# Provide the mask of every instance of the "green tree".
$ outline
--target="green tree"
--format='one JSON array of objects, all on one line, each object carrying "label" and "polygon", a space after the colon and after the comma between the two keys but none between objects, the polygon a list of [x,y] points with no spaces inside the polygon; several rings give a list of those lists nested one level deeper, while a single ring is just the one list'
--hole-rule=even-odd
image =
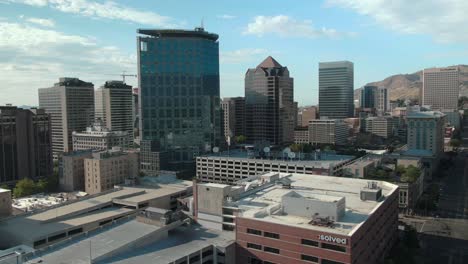
[{"label": "green tree", "polygon": [[3,189],[10,189],[8,185],[4,184],[2,184],[1,186],[0,184],[0,188]]},{"label": "green tree", "polygon": [[400,175],[404,174],[406,170],[405,166],[401,165],[398,165],[395,170],[397,174],[398,173]]},{"label": "green tree", "polygon": [[247,138],[243,135],[240,135],[235,138],[237,144],[241,144],[245,143],[246,139]]},{"label": "green tree", "polygon": [[421,174],[421,170],[418,168],[412,165],[409,165],[406,169],[404,173],[401,178],[402,181],[412,183],[416,181],[420,175]]},{"label": "green tree", "polygon": [[461,140],[456,138],[452,138],[450,141],[450,146],[454,147],[452,148],[457,148],[461,146]]},{"label": "green tree", "polygon": [[292,144],[289,146],[292,152],[301,152],[302,150],[302,144],[299,144],[296,143]]},{"label": "green tree", "polygon": [[26,196],[31,195],[37,192],[37,187],[35,183],[31,179],[27,178],[26,178],[17,182],[17,183],[14,189],[13,190],[13,196],[16,198],[18,198]]},{"label": "green tree", "polygon": [[40,179],[36,184],[36,192],[47,192],[48,190],[48,184],[47,180],[43,179]]}]

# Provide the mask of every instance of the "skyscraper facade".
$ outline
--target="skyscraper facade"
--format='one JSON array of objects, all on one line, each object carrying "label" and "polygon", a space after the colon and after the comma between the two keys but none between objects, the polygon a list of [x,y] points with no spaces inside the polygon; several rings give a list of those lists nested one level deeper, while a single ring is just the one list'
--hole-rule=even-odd
[{"label": "skyscraper facade", "polygon": [[270,56],[255,68],[249,69],[245,76],[245,93],[246,113],[246,140],[251,143],[264,142],[275,145],[279,145],[285,143],[290,143],[294,141],[294,128],[296,117],[296,113],[294,105],[293,78],[290,77],[288,68],[283,66]]},{"label": "skyscraper facade", "polygon": [[152,150],[167,152],[168,169],[176,168],[181,170],[183,163],[191,167],[194,163],[194,158],[203,153],[210,152],[215,147],[220,145],[222,136],[221,131],[219,68],[219,50],[218,35],[206,32],[202,27],[194,30],[138,30],[138,66],[141,139],[143,144],[150,144]]},{"label": "skyscraper facade", "polygon": [[96,90],[95,95],[95,119],[101,119],[106,127],[110,130],[116,132],[118,131],[127,132],[129,143],[133,143],[133,127],[134,123],[133,104],[133,94],[132,87],[121,81],[107,81],[103,86]]},{"label": "skyscraper facade", "polygon": [[354,67],[352,62],[346,61],[339,61],[335,62],[327,62],[319,63],[319,105],[320,117],[337,118],[345,118],[352,117],[354,113],[353,92],[354,94]]},{"label": "skyscraper facade", "polygon": [[386,88],[369,85],[365,85],[361,91],[360,104],[361,108],[374,108],[378,115],[382,115],[389,110],[389,102],[388,91]]},{"label": "skyscraper facade", "polygon": [[94,122],[94,84],[82,81],[77,78],[60,78],[58,83],[54,84],[54,86],[49,88],[43,88],[39,89],[39,107],[45,109],[46,113],[50,115],[52,134],[52,146],[54,157],[58,157],[63,152],[67,152],[72,151],[72,135],[73,131],[83,131]]},{"label": "skyscraper facade", "polygon": [[221,107],[223,111],[224,121],[224,135],[227,142],[229,137],[232,144],[235,137],[243,135],[245,136],[245,97],[232,97],[230,98],[224,98],[221,103]]},{"label": "skyscraper facade", "polygon": [[458,67],[448,67],[444,68],[435,68],[425,69],[423,72],[422,104],[422,105],[431,106],[435,110],[451,110],[458,109],[458,99],[460,90],[459,75],[459,71]]},{"label": "skyscraper facade", "polygon": [[2,106],[0,109],[0,183],[12,184],[20,179],[27,178],[35,179],[47,177],[52,174],[53,168],[51,141],[51,127],[49,117],[43,109],[23,109],[12,106]]}]

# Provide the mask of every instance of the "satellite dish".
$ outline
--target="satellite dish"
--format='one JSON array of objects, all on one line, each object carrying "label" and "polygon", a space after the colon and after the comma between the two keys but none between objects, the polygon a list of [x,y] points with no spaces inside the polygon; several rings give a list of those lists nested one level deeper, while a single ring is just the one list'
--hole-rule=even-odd
[{"label": "satellite dish", "polygon": [[264,147],[263,151],[266,153],[269,153],[270,152],[270,148],[268,147]]},{"label": "satellite dish", "polygon": [[213,150],[214,153],[218,153],[219,151],[219,147],[214,147]]},{"label": "satellite dish", "polygon": [[296,157],[296,154],[293,152],[289,152],[288,155],[288,157],[292,159]]}]

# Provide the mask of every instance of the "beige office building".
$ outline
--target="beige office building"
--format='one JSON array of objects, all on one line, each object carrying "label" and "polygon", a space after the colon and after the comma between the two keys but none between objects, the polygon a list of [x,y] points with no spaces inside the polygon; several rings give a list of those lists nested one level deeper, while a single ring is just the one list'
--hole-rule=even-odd
[{"label": "beige office building", "polygon": [[407,133],[408,150],[410,154],[425,154],[437,156],[444,151],[444,132],[446,120],[446,115],[440,112],[434,111],[429,111],[425,112],[410,112],[407,117],[408,128]]},{"label": "beige office building", "polygon": [[84,191],[85,189],[84,181],[85,177],[84,164],[84,160],[87,158],[92,158],[92,153],[91,149],[86,151],[77,151],[71,152],[64,154],[61,158],[59,176],[59,186],[61,191],[71,192],[74,191]]},{"label": "beige office building", "polygon": [[431,106],[433,110],[452,109],[458,109],[458,99],[460,90],[459,75],[459,71],[458,67],[447,67],[445,68],[436,68],[424,69],[423,74],[422,101],[422,105]]},{"label": "beige office building", "polygon": [[310,121],[309,126],[309,142],[313,144],[331,144],[342,145],[346,144],[347,138],[349,133],[349,129],[347,125],[340,119],[321,119]]},{"label": "beige office building", "polygon": [[11,191],[9,190],[0,188],[0,218],[11,215],[12,209]]},{"label": "beige office building", "polygon": [[317,118],[318,108],[315,106],[310,106],[308,107],[304,107],[298,110],[297,121],[298,119],[297,125],[302,127],[306,127],[308,126],[310,121],[313,120],[315,120]]},{"label": "beige office building", "polygon": [[114,185],[124,183],[125,179],[137,177],[139,170],[139,161],[137,152],[122,152],[124,151],[114,149],[114,150],[93,153],[91,158],[86,158],[84,162],[85,178],[85,191],[89,194],[94,194],[115,188]]},{"label": "beige office building", "polygon": [[391,137],[393,135],[395,122],[394,121],[391,117],[370,117],[366,118],[364,123],[365,127],[364,128],[365,132],[371,133],[372,134],[386,139]]},{"label": "beige office building", "polygon": [[60,78],[58,83],[55,83],[53,87],[39,89],[39,107],[45,109],[46,113],[50,114],[52,138],[52,149],[55,159],[63,152],[67,152],[72,151],[72,133],[75,131],[84,131],[86,127],[91,125],[94,119],[94,84],[82,81],[77,78]]},{"label": "beige office building", "polygon": [[77,151],[80,150],[107,150],[113,147],[129,148],[131,143],[128,135],[128,131],[112,131],[104,126],[104,124],[99,120],[97,120],[92,127],[87,127],[86,131],[80,132],[72,132],[73,146],[73,150]]},{"label": "beige office building", "polygon": [[113,131],[121,131],[126,132],[130,143],[133,143],[134,123],[134,112],[133,108],[134,102],[132,87],[121,81],[107,81],[104,85],[96,90],[95,95],[95,117],[100,119],[104,122],[104,126]]}]

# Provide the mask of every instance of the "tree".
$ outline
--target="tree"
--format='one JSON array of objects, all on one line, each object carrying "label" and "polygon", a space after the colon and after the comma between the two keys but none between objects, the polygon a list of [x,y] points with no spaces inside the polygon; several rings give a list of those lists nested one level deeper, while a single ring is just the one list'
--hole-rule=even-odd
[{"label": "tree", "polygon": [[395,170],[395,172],[399,174],[400,175],[404,174],[406,170],[405,166],[402,165],[398,165]]},{"label": "tree", "polygon": [[301,152],[302,148],[302,144],[292,143],[294,144],[292,144],[289,146],[292,152]]},{"label": "tree", "polygon": [[452,138],[450,141],[450,146],[454,147],[452,148],[457,148],[461,146],[461,140],[460,140],[456,138]]},{"label": "tree", "polygon": [[13,190],[13,196],[16,198],[18,198],[34,194],[37,190],[37,187],[35,183],[31,179],[27,178],[26,178],[17,182],[17,183],[14,189]]},{"label": "tree", "polygon": [[243,135],[240,135],[235,138],[236,140],[236,142],[237,144],[241,144],[245,143],[246,139],[247,138]]},{"label": "tree", "polygon": [[402,181],[412,183],[416,181],[421,174],[421,170],[418,168],[412,165],[408,165],[410,166],[406,167],[405,171],[401,178]]}]

